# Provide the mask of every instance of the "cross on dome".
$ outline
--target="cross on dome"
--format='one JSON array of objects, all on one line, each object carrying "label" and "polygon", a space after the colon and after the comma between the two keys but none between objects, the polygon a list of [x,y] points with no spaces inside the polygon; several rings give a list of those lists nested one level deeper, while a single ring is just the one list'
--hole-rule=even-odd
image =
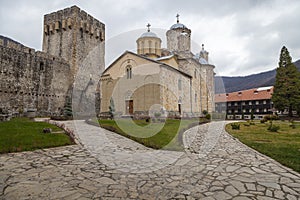
[{"label": "cross on dome", "polygon": [[150,32],[150,30],[151,24],[149,23],[146,25],[148,29],[148,32]]},{"label": "cross on dome", "polygon": [[179,16],[181,15],[177,14],[176,16],[177,20],[177,23],[179,23]]}]

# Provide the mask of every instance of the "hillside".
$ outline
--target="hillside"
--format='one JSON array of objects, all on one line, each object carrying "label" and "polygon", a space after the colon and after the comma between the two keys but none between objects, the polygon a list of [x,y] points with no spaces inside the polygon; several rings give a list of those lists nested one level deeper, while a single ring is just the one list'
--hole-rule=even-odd
[{"label": "hillside", "polygon": [[[216,76],[215,79],[215,92],[216,94],[221,93],[226,93],[255,88],[259,87],[268,86],[274,85],[275,82],[276,70],[275,68],[274,70],[263,72],[262,73],[245,76],[232,77],[220,76]],[[300,60],[299,60],[294,63],[300,72]]]}]

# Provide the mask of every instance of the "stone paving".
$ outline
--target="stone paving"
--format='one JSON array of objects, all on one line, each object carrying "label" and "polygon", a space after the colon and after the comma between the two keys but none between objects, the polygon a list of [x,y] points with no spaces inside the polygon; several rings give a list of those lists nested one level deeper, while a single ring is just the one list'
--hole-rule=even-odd
[{"label": "stone paving", "polygon": [[152,150],[125,138],[94,126],[88,125],[81,121],[67,122],[66,126],[75,130],[76,134],[81,144],[28,152],[5,154],[0,155],[0,199],[246,199],[300,199],[300,175],[269,158],[249,148],[233,138],[224,131],[224,122],[215,122],[195,127],[187,131],[184,135],[185,152],[176,152],[160,150]]}]

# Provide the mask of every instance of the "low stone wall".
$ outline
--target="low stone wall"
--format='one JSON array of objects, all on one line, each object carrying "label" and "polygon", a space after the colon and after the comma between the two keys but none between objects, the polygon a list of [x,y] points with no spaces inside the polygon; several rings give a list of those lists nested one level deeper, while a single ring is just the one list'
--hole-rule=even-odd
[{"label": "low stone wall", "polygon": [[80,141],[77,137],[73,129],[72,131],[69,127],[68,129],[65,124],[61,121],[54,121],[49,119],[45,119],[47,120],[43,120],[48,123],[56,126],[63,129],[65,132],[71,139],[73,143],[82,145]]}]

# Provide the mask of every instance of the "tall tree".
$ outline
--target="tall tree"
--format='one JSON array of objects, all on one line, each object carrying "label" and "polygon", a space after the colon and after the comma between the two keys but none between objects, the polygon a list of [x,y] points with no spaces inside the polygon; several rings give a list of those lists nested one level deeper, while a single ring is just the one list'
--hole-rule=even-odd
[{"label": "tall tree", "polygon": [[68,97],[67,95],[66,99],[63,112],[63,115],[67,117],[71,117],[73,116],[72,109],[72,101],[71,97]]},{"label": "tall tree", "polygon": [[298,110],[300,106],[300,74],[297,69],[295,65],[292,63],[292,59],[287,48],[284,45],[281,50],[279,61],[279,66],[276,70],[276,79],[274,87],[274,92],[272,96],[272,100],[276,109],[280,110],[278,111],[284,111],[287,107],[289,111],[289,115],[291,118],[293,114],[292,111],[294,110]]}]

